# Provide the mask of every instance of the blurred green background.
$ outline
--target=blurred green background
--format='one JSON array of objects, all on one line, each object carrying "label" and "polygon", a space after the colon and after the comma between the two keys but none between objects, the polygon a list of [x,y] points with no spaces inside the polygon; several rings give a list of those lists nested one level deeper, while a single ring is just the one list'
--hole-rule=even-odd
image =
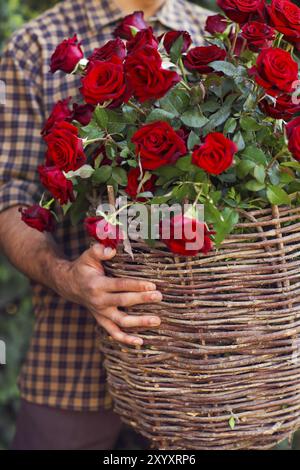
[{"label": "blurred green background", "polygon": [[[0,253],[0,339],[5,340],[7,348],[7,366],[0,365],[0,450],[8,447],[14,432],[16,414],[18,409],[19,397],[16,381],[27,346],[33,322],[28,281],[16,271]],[[0,54],[4,43],[10,36],[12,32],[20,27],[25,22],[54,5],[58,1],[52,0],[0,0]],[[199,0],[195,2],[214,10],[216,4],[215,0]],[[121,448],[135,448],[138,443],[130,442],[127,436]],[[285,449],[289,448],[289,444],[285,442],[278,448]],[[300,449],[297,445],[297,438],[295,438],[293,447]]]}]

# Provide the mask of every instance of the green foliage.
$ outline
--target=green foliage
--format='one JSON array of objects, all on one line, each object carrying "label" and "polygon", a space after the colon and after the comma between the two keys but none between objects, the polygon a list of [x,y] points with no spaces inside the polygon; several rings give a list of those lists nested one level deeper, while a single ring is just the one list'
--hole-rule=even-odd
[{"label": "green foliage", "polygon": [[32,318],[30,298],[28,294],[28,284],[24,277],[12,268],[4,258],[0,256],[0,339],[6,342],[6,365],[0,365],[0,449],[6,448],[11,440],[14,430],[14,425],[18,404],[19,395],[16,383],[18,374],[26,351],[30,334],[32,327]]}]

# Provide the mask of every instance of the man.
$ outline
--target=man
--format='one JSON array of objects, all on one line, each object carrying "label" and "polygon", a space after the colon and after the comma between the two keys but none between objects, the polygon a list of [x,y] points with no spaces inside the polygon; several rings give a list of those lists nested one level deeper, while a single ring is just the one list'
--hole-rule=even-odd
[{"label": "man", "polygon": [[100,262],[114,257],[115,251],[96,245],[89,249],[86,235],[66,221],[52,237],[29,228],[21,221],[18,209],[36,202],[41,194],[36,168],[44,159],[45,150],[40,131],[55,102],[71,96],[75,99],[78,94],[78,76],[49,73],[50,57],[58,43],[76,33],[82,42],[86,56],[110,38],[119,21],[123,16],[136,10],[142,10],[157,34],[173,29],[190,31],[196,45],[200,45],[207,11],[183,0],[66,0],[27,25],[15,35],[5,49],[0,66],[0,79],[6,83],[6,103],[1,110],[0,141],[0,241],[1,247],[13,264],[33,281],[33,303],[36,319],[35,327],[29,351],[19,381],[22,401],[14,444],[14,449],[108,449],[113,447],[120,429],[119,418],[110,411],[110,400],[106,390],[102,358],[97,343],[96,324],[105,329],[115,340],[132,345],[142,344],[141,338],[122,332],[123,327],[158,327],[161,319],[151,316],[137,317],[128,315],[117,308],[138,304],[161,301],[161,294],[152,283],[130,280],[106,278]]}]

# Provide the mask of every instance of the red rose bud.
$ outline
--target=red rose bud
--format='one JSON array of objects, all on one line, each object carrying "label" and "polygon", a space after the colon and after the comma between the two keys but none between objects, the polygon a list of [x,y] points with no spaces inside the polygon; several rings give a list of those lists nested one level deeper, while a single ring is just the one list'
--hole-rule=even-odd
[{"label": "red rose bud", "polygon": [[267,24],[255,21],[253,21],[245,24],[242,28],[241,36],[247,41],[247,47],[254,52],[258,52],[262,49],[267,47],[271,47],[275,37],[275,33],[274,29],[267,25]]},{"label": "red rose bud", "polygon": [[65,73],[69,73],[73,72],[75,68],[78,63],[84,56],[83,52],[81,48],[81,43],[78,43],[77,37],[75,34],[74,37],[65,40],[60,44],[57,47],[51,58],[50,66],[50,70],[53,74],[58,70],[64,71]]},{"label": "red rose bud", "polygon": [[94,105],[101,104],[110,101],[110,107],[116,107],[128,101],[130,95],[126,84],[123,63],[122,65],[122,60],[115,56],[108,62],[99,61],[92,63],[88,69],[87,73],[81,80],[82,86],[80,89],[86,103]]},{"label": "red rose bud", "polygon": [[84,222],[85,228],[90,237],[94,238],[96,240],[106,247],[109,247],[113,249],[116,249],[119,243],[124,239],[124,235],[119,225],[113,225],[105,220],[103,217],[87,217]]},{"label": "red rose bud", "polygon": [[133,93],[137,100],[142,103],[148,100],[161,98],[176,84],[181,80],[180,76],[175,72],[163,69],[162,66],[162,59],[158,51],[154,48],[146,45],[143,49],[139,49],[128,56],[125,61],[126,78]]},{"label": "red rose bud", "polygon": [[55,125],[50,133],[44,138],[48,146],[46,157],[46,166],[56,166],[61,170],[67,172],[71,170],[75,171],[85,163],[86,157],[84,153],[82,140],[78,136],[78,129],[70,123],[64,122],[60,122]]},{"label": "red rose bud", "polygon": [[201,252],[205,254],[209,252],[212,248],[212,242],[210,238],[211,232],[209,232],[205,224],[196,219],[192,219],[189,217],[178,214],[171,218],[164,221],[160,224],[160,234],[161,240],[169,249],[172,253],[184,256],[194,256]]},{"label": "red rose bud", "polygon": [[276,97],[275,103],[267,98],[264,99],[259,102],[259,106],[262,112],[271,117],[275,119],[283,119],[284,121],[288,121],[292,119],[293,115],[300,112],[300,104],[294,104],[292,100],[292,96],[288,94],[284,94]]},{"label": "red rose bud", "polygon": [[137,11],[132,14],[126,16],[115,30],[114,35],[123,39],[130,40],[134,35],[132,31],[135,30],[139,31],[148,28],[147,24],[144,20],[144,13],[141,11]]},{"label": "red rose bud", "polygon": [[[154,175],[144,183],[143,184],[141,188],[139,190],[141,176],[140,169],[138,168],[133,168],[129,171],[128,176],[128,181],[127,185],[125,189],[126,192],[134,201],[137,197],[138,191],[139,193],[148,192],[153,192],[153,191],[155,187],[155,182],[158,178]],[[145,198],[138,198],[137,200],[141,202],[145,201]]]},{"label": "red rose bud", "polygon": [[146,46],[151,46],[149,47],[157,48],[158,46],[158,42],[155,37],[154,38],[152,27],[151,29],[150,27],[146,29],[138,32],[130,41],[128,41],[126,46],[129,53],[131,53],[143,48]]},{"label": "red rose bud", "polygon": [[286,129],[288,140],[288,148],[296,160],[300,161],[300,117],[297,117],[291,121],[286,125]]},{"label": "red rose bud", "polygon": [[109,61],[115,56],[116,56],[123,61],[126,55],[126,48],[124,42],[120,38],[116,38],[116,39],[108,41],[105,45],[99,48],[94,49],[93,53],[88,59],[90,64],[96,61]]},{"label": "red rose bud", "polygon": [[265,7],[265,0],[217,0],[217,4],[226,14],[232,21],[242,24],[246,22],[255,18],[259,17],[263,18]]},{"label": "red rose bud", "polygon": [[159,38],[161,40],[163,37],[163,43],[164,47],[168,54],[169,53],[170,53],[172,47],[179,37],[183,37],[183,43],[182,47],[181,52],[182,53],[186,52],[192,43],[192,40],[190,34],[186,31],[170,31],[163,35]]},{"label": "red rose bud", "polygon": [[73,120],[75,120],[81,124],[83,126],[85,126],[89,124],[92,118],[92,117],[94,110],[94,106],[92,105],[87,104],[83,105],[79,105],[75,102],[73,105]]},{"label": "red rose bud", "polygon": [[21,217],[23,221],[30,227],[35,229],[41,232],[47,231],[48,232],[53,232],[55,229],[55,220],[53,215],[50,210],[44,208],[38,205],[34,205],[29,207],[21,209],[20,207],[19,211],[21,212]]},{"label": "red rose bud", "polygon": [[279,48],[269,48],[261,51],[257,59],[256,65],[249,70],[248,69],[249,75],[253,75],[257,84],[264,88],[268,94],[275,96],[284,92],[290,92],[295,88],[295,84],[298,79],[298,65],[292,58],[289,52],[287,52]]},{"label": "red rose bud", "polygon": [[225,31],[228,25],[228,22],[224,16],[220,14],[215,14],[217,15],[212,15],[207,17],[205,28],[205,32],[206,31],[212,35],[222,33]]},{"label": "red rose bud", "polygon": [[215,61],[221,61],[225,59],[226,55],[226,51],[215,45],[209,46],[202,46],[193,48],[189,51],[184,59],[184,65],[187,70],[205,74],[213,72],[212,68],[208,66],[209,63]]},{"label": "red rose bud", "polygon": [[235,35],[232,31],[231,33],[230,31],[229,38],[231,45],[235,44],[234,46],[233,55],[239,57],[242,51],[245,47],[245,44],[243,44],[247,41],[239,35],[238,36],[235,40]]},{"label": "red rose bud", "polygon": [[275,28],[278,31],[284,35],[284,39],[289,42],[295,45],[297,49],[300,49],[300,8],[294,3],[287,0],[272,0],[271,5],[267,5],[267,9],[271,23]]},{"label": "red rose bud", "polygon": [[184,141],[167,122],[161,121],[157,121],[150,124],[145,125],[135,132],[131,139],[135,146],[136,155],[140,158],[142,168],[148,170],[154,170],[164,165],[171,164],[177,161],[177,159],[187,153],[187,149]]},{"label": "red rose bud", "polygon": [[44,135],[48,134],[52,129],[55,124],[62,121],[71,121],[73,117],[73,112],[69,109],[69,105],[71,98],[67,98],[69,99],[62,100],[57,102],[54,106],[50,115],[45,124],[43,130],[42,128],[41,134]]},{"label": "red rose bud", "polygon": [[203,143],[195,148],[192,155],[192,163],[197,166],[203,169],[208,173],[213,175],[217,175],[222,173],[232,165],[234,155],[238,150],[236,144],[222,134],[217,132],[212,132],[206,136]]},{"label": "red rose bud", "polygon": [[72,181],[68,180],[65,176],[62,171],[55,167],[51,167],[39,166],[38,169],[40,180],[44,187],[51,193],[53,197],[57,199],[61,205],[63,205],[70,201],[74,202],[73,185]]}]

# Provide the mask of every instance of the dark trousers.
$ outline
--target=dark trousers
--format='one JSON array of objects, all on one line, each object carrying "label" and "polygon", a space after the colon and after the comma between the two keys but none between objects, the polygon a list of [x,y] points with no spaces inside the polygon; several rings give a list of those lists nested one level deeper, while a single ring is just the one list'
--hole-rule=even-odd
[{"label": "dark trousers", "polygon": [[62,410],[50,407],[33,404],[22,400],[17,422],[16,434],[12,446],[12,450],[109,450],[113,449],[118,438],[121,426],[119,418],[111,411],[107,411],[103,410],[94,412],[85,411],[83,412]]}]

